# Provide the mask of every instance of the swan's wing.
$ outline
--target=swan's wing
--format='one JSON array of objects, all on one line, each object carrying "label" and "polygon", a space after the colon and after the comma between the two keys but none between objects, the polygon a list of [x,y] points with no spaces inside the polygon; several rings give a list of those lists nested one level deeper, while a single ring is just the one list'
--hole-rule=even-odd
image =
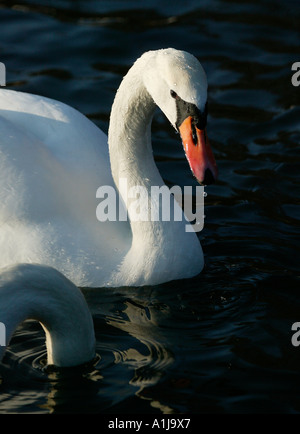
[{"label": "swan's wing", "polygon": [[[103,181],[112,183],[109,160],[107,141],[107,136],[94,124],[89,119],[73,108],[60,102],[45,97],[2,89],[0,92],[0,114],[2,118],[7,120],[20,130],[24,131],[42,143],[45,148],[59,161],[63,164],[74,168],[76,167],[80,168],[84,166],[90,167],[94,167],[100,170]],[[95,161],[95,156],[99,159]]]},{"label": "swan's wing", "polygon": [[96,197],[96,190],[102,185],[114,186],[110,170],[107,136],[89,120],[73,108],[59,102],[34,95],[5,90],[0,90],[0,97],[0,244],[2,251],[0,261],[2,266],[17,262],[38,262],[54,266],[65,273],[79,285],[102,285],[118,262],[130,244],[130,231],[128,223],[109,222],[101,223],[96,219],[96,209],[99,201]]}]

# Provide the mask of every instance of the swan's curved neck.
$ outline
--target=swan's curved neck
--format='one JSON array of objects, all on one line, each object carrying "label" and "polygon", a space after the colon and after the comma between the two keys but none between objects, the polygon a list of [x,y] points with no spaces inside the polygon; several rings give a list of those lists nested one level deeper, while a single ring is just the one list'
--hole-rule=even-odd
[{"label": "swan's curved neck", "polygon": [[153,182],[157,181],[163,183],[154,161],[152,152],[151,139],[151,124],[156,105],[147,91],[143,83],[141,71],[141,58],[129,71],[122,81],[115,98],[111,113],[108,140],[109,138],[109,146],[112,175],[118,188],[120,178],[126,178],[130,187],[138,184],[146,187],[150,184],[146,181],[150,177]]},{"label": "swan's curved neck", "polygon": [[[195,233],[185,234],[185,218],[180,221],[172,221],[152,220],[151,213],[153,207],[160,208],[159,199],[153,203],[151,195],[153,186],[159,188],[165,186],[154,160],[151,142],[151,125],[156,105],[147,90],[143,82],[143,72],[150,67],[149,59],[142,57],[137,61],[124,78],[116,95],[111,114],[108,138],[112,174],[116,185],[122,198],[126,204],[132,232],[132,245],[123,262],[119,271],[120,276],[127,275],[127,280],[118,281],[117,273],[112,283],[116,285],[143,285],[177,278],[175,274],[168,276],[169,270],[178,270],[178,276],[182,275],[182,269],[187,277],[191,269],[191,275],[195,275],[195,269],[199,269],[199,255],[203,254]],[[139,214],[142,218],[137,218],[136,207],[128,207],[128,196],[131,189],[138,192]],[[167,194],[170,201],[170,208],[179,207],[168,190]],[[120,180],[125,180],[126,184],[125,192],[120,185]],[[122,274],[122,266],[126,272]],[[139,193],[144,193],[143,198]]]},{"label": "swan's curved neck", "polygon": [[[95,342],[93,322],[89,311],[83,296],[75,286],[59,272],[49,267],[25,264],[5,269],[0,275],[0,320],[6,327],[6,345],[8,345],[11,337],[17,326],[26,319],[33,319],[41,322],[46,334],[46,343],[48,358],[48,363],[58,366],[76,366],[92,360],[95,355]],[[0,361],[6,347],[0,346]]]},{"label": "swan's curved neck", "polygon": [[[124,78],[119,88],[112,108],[110,120],[109,135],[108,134],[111,167],[113,178],[121,196],[127,207],[128,215],[130,220],[133,237],[137,239],[143,231],[143,237],[153,234],[153,225],[150,218],[145,221],[136,221],[137,216],[132,214],[137,210],[128,203],[128,196],[132,194],[138,198],[140,191],[144,191],[148,198],[150,198],[152,186],[160,186],[165,185],[157,168],[154,160],[151,142],[151,124],[156,106],[145,87],[142,79],[142,75],[144,65],[142,59],[139,59]],[[149,208],[146,203],[146,197],[139,200],[142,205],[142,212]]]}]

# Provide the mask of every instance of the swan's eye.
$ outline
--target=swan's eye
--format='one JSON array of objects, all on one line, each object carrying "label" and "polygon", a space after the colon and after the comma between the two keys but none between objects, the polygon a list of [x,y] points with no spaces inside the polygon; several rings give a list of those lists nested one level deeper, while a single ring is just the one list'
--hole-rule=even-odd
[{"label": "swan's eye", "polygon": [[178,96],[176,92],[172,90],[171,89],[170,93],[173,99],[174,97],[176,99]]}]

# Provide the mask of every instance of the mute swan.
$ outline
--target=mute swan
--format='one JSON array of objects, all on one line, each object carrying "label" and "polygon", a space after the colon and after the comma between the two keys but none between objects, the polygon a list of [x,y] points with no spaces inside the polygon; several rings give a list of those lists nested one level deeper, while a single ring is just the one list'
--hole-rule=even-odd
[{"label": "mute swan", "polygon": [[[194,231],[186,232],[186,220],[171,221],[136,221],[128,208],[129,221],[98,221],[95,212],[100,200],[95,197],[99,186],[110,186],[119,188],[119,179],[126,179],[128,189],[137,185],[144,187],[149,195],[152,186],[163,187],[164,183],[154,162],[151,143],[151,123],[156,105],[162,110],[176,130],[180,132],[184,148],[191,170],[201,184],[211,184],[217,176],[217,167],[206,134],[207,106],[207,80],[204,70],[196,58],[189,53],[169,48],[146,52],[136,61],[122,81],[115,98],[111,113],[107,147],[107,136],[82,114],[67,105],[47,98],[4,89],[0,89],[0,240],[1,250],[0,267],[22,262],[32,262],[49,265],[61,271],[78,286],[100,287],[153,285],[172,280],[192,277],[200,273],[203,267],[203,255],[201,245]],[[146,199],[141,207],[147,209],[148,203]],[[175,198],[169,192],[172,205]],[[124,192],[120,189],[120,195],[124,199]]]},{"label": "mute swan", "polygon": [[[8,344],[11,337],[18,324],[29,318],[37,320],[42,324],[46,334],[46,343],[48,358],[48,364],[53,364],[60,367],[67,367],[79,365],[91,361],[95,356],[95,341],[93,321],[85,299],[77,287],[56,270],[46,266],[33,264],[18,264],[18,265],[1,269],[0,280],[0,322],[5,325],[6,337],[6,344]],[[4,354],[5,346],[0,346],[0,362]]]}]

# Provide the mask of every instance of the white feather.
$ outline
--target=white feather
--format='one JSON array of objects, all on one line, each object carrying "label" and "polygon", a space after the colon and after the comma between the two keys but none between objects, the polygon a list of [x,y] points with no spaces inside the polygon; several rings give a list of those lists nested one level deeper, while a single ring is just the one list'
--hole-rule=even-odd
[{"label": "white feather", "polygon": [[0,267],[23,262],[46,264],[60,270],[77,285],[95,287],[129,285],[151,285],[196,275],[202,270],[203,264],[202,250],[196,234],[185,230],[186,224],[184,217],[181,222],[133,222],[99,222],[96,217],[96,209],[99,202],[96,198],[98,187],[105,185],[118,187],[119,178],[127,178],[129,187],[139,185],[150,191],[151,186],[164,186],[163,181],[154,162],[151,143],[151,123],[156,103],[174,126],[176,119],[175,101],[170,95],[173,86],[180,97],[197,105],[202,109],[206,101],[207,83],[204,71],[198,61],[190,54],[172,49],[146,52],[133,66],[125,77],[116,95],[112,110],[109,129],[109,152],[106,135],[84,116],[65,104],[39,96],[0,89],[0,244],[1,248]]}]

